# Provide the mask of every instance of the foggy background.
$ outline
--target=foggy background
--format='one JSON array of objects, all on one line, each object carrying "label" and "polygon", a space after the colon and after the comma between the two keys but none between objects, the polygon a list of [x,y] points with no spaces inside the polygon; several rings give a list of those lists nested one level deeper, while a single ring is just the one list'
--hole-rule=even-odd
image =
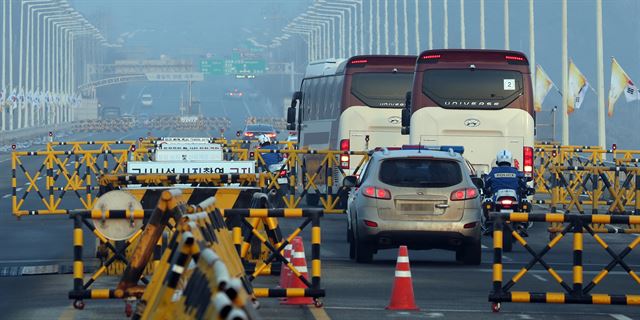
[{"label": "foggy background", "polygon": [[[118,0],[73,0],[72,4],[105,33],[110,41],[120,41],[124,46],[109,53],[112,59],[157,59],[161,56],[192,60],[196,70],[200,59],[209,53],[216,57],[227,57],[233,49],[246,44],[248,38],[267,44],[276,36],[282,35],[281,28],[314,3],[310,0],[239,0],[235,1],[193,0],[180,1]],[[250,113],[257,116],[282,115],[283,99],[290,95],[289,80],[285,77],[272,76],[247,80],[220,76],[195,85],[195,98],[201,100],[204,115],[228,115],[236,126]],[[614,56],[633,80],[640,81],[640,42],[638,37],[640,1],[632,0],[603,1],[605,76],[605,104],[608,97],[610,77],[610,57]],[[569,54],[594,89],[597,85],[595,24],[596,2],[591,0],[568,0]],[[561,89],[561,0],[535,0],[536,63],[540,64],[557,86]],[[154,113],[176,113],[181,93],[187,92],[184,86],[152,83],[133,83],[108,88],[99,96],[108,104],[121,104],[124,113],[143,91],[154,95]],[[607,144],[616,143],[623,148],[638,148],[640,140],[633,129],[640,116],[640,102],[626,103],[622,96],[616,105],[614,116],[607,119]],[[597,94],[590,89],[581,108],[570,116],[570,143],[575,144],[597,144]],[[510,0],[510,49],[529,53],[528,0]],[[263,52],[268,62],[296,62],[296,87],[306,64],[306,44],[301,36],[293,36],[279,47]],[[485,0],[486,47],[503,49],[503,0]],[[479,48],[479,1],[465,0],[466,48]],[[449,0],[449,48],[460,47],[460,1]],[[433,0],[433,48],[443,47],[443,0]],[[248,99],[247,106],[225,104],[221,97],[226,90],[235,88],[254,93],[255,99]],[[399,20],[400,42],[404,40],[403,1],[389,1],[390,49],[394,53],[393,11],[396,6],[400,9]],[[427,49],[427,0],[419,0],[421,50]],[[416,54],[414,25],[416,16],[413,11],[415,0],[408,0],[409,14],[409,53]],[[561,96],[552,88],[543,104],[543,110],[548,112],[554,106],[561,106]],[[363,0],[365,21],[365,55],[368,50],[368,7],[377,0]],[[539,117],[539,122],[548,122],[550,118],[544,111]],[[539,132],[540,138],[550,138],[549,130]],[[557,125],[555,139],[560,139],[561,128]],[[399,43],[399,53],[403,53],[404,43]],[[560,112],[556,116],[560,124]]]}]

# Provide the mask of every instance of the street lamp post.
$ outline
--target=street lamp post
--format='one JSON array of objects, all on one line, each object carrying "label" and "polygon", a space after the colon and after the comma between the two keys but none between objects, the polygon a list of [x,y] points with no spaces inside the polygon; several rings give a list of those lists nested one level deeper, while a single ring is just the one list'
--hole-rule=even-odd
[{"label": "street lamp post", "polygon": [[336,33],[335,23],[334,26],[334,34],[339,34],[338,40],[340,51],[336,50],[336,55],[345,56],[345,31],[344,14],[344,10],[339,10],[323,9],[315,8],[312,13],[317,16],[322,16],[335,18],[340,20],[340,27],[341,31]]},{"label": "street lamp post", "polygon": [[[353,35],[351,31],[352,27],[351,6],[347,7],[338,6],[330,5],[324,5],[321,7],[315,7],[314,11],[337,13],[341,14],[341,35],[342,47],[345,48],[345,52],[342,52],[342,56],[349,55],[353,55]],[[348,22],[348,26],[346,26],[345,21],[345,16],[349,16]],[[346,45],[346,41],[348,39],[349,44],[348,48]]]},{"label": "street lamp post", "polygon": [[[317,51],[324,50],[324,56],[328,58],[331,54],[330,40],[329,40],[332,35],[330,29],[334,19],[329,20],[327,15],[319,14],[313,11],[309,11],[301,15],[305,17],[305,22],[312,22],[316,25],[320,24],[322,28],[321,31],[323,37],[318,42],[324,42],[324,45],[318,43]],[[319,52],[317,58],[319,58]]]}]

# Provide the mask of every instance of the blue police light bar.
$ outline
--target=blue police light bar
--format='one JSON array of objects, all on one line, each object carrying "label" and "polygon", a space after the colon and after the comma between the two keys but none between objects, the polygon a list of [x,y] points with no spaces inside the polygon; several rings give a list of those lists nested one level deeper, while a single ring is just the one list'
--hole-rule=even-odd
[{"label": "blue police light bar", "polygon": [[458,153],[462,155],[464,152],[464,147],[462,146],[435,146],[415,145],[403,145],[402,148],[404,150],[425,150],[440,151],[447,152],[451,150],[456,153]]}]

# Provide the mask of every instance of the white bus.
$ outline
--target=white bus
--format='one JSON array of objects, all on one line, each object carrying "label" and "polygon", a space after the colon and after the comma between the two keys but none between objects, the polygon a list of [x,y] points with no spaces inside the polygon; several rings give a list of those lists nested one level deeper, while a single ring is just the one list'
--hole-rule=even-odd
[{"label": "white bus", "polygon": [[[288,130],[297,130],[300,148],[362,151],[387,146],[400,146],[409,142],[407,137],[400,134],[401,112],[405,102],[405,94],[412,87],[416,56],[368,55],[366,56],[355,56],[348,59],[320,61],[308,65],[300,90],[293,95],[292,106],[288,111]],[[340,160],[342,168],[348,175],[354,170],[360,161],[359,157],[342,155]],[[318,196],[310,189],[307,200],[311,204],[317,203]],[[315,170],[314,164],[307,163],[307,171]]]},{"label": "white bus", "polygon": [[534,122],[535,116],[533,103],[531,79],[528,60],[522,52],[494,50],[430,50],[421,53],[417,61],[413,87],[408,104],[403,111],[402,118],[403,134],[410,134],[410,144],[433,145],[460,145],[464,147],[464,156],[474,167],[478,173],[488,172],[495,164],[495,156],[499,150],[506,149],[512,152],[515,166],[531,178],[533,170]]}]

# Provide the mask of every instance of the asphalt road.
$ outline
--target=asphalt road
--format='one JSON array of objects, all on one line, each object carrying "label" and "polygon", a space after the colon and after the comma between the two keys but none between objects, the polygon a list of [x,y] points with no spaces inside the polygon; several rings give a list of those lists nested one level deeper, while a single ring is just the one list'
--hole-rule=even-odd
[{"label": "asphalt road", "polygon": [[[490,237],[484,237],[482,264],[478,266],[465,266],[455,262],[454,253],[440,250],[410,252],[411,269],[415,298],[420,311],[412,312],[387,311],[393,280],[396,256],[396,250],[385,250],[377,254],[372,264],[358,264],[348,259],[348,249],[345,239],[345,217],[341,215],[330,215],[322,218],[322,286],[326,288],[327,296],[324,300],[324,308],[281,306],[276,299],[261,299],[260,312],[265,319],[427,319],[435,318],[458,319],[640,319],[640,309],[630,306],[559,305],[505,303],[500,313],[492,313],[487,299],[491,286],[492,254]],[[72,223],[66,216],[27,216],[18,221],[11,215],[10,186],[11,172],[7,154],[0,155],[0,197],[0,271],[5,272],[16,266],[58,265],[70,267],[72,255]],[[72,274],[51,274],[26,276],[0,276],[0,319],[124,319],[123,301],[88,301],[84,311],[73,310],[66,294],[72,288]],[[640,285],[617,266],[592,292],[616,294],[640,294]],[[561,288],[545,270],[537,266],[515,286],[513,290],[541,292],[562,292]],[[589,236],[585,236],[584,262],[585,282],[590,281],[611,259],[601,247]],[[569,284],[572,280],[571,273],[572,265],[571,238],[567,237],[544,258]],[[503,255],[505,279],[509,279],[532,258],[524,249],[514,244],[515,251]],[[87,140],[134,139],[147,133],[145,128],[124,133],[93,134],[77,135],[74,140]],[[540,250],[549,239],[544,224],[536,224],[528,240],[534,248]],[[634,239],[635,235],[607,234],[602,237],[617,253]],[[258,277],[253,285],[273,287],[277,282],[276,277]],[[153,132],[157,135],[197,136],[208,134],[204,132]],[[633,252],[624,260],[636,270],[640,265],[640,259],[637,252]],[[288,232],[301,221],[281,220],[284,233]],[[111,287],[118,279],[105,278],[96,285]],[[39,200],[29,197],[25,205],[36,206]],[[23,165],[28,168],[35,168],[40,165],[34,160]],[[307,247],[310,238],[308,230],[302,233]],[[86,252],[85,257],[90,258],[92,253]],[[92,241],[88,235],[86,241]]]}]

